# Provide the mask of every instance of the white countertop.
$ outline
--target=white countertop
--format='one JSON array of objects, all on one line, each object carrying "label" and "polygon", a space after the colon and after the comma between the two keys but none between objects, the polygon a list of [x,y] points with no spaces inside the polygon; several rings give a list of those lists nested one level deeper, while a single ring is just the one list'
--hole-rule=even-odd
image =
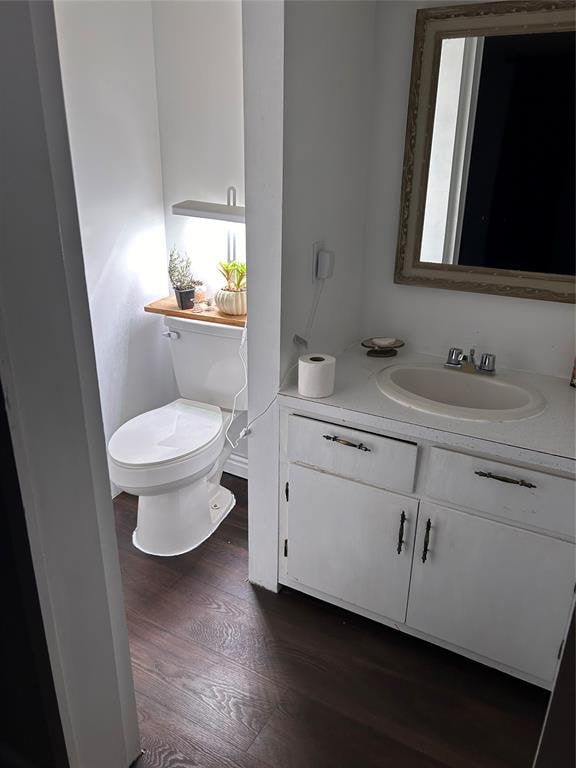
[{"label": "white countertop", "polygon": [[[297,389],[297,371],[295,370],[286,385],[281,388],[278,400],[280,404],[328,418],[345,419],[346,415],[334,409],[341,409],[374,418],[374,426],[390,427],[390,423],[397,422],[419,428],[408,431],[416,436],[424,429],[431,438],[441,433],[488,441],[499,445],[537,452],[571,462],[576,459],[575,428],[575,409],[576,389],[570,387],[567,379],[502,369],[497,370],[497,377],[539,391],[547,401],[544,411],[533,417],[516,421],[481,422],[456,419],[431,414],[397,403],[379,390],[376,383],[376,374],[387,366],[415,362],[442,365],[443,359],[433,356],[403,352],[402,348],[396,358],[367,358],[366,351],[358,344],[337,358],[335,391],[330,397],[319,399],[306,398],[299,395]],[[566,462],[560,461],[558,468],[567,469]]]}]

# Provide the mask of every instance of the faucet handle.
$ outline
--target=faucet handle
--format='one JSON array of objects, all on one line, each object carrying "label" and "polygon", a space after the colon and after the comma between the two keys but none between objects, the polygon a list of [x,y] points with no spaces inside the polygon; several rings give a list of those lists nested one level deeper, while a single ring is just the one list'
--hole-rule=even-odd
[{"label": "faucet handle", "polygon": [[463,350],[460,348],[450,348],[449,351],[447,360],[445,364],[447,366],[457,367],[461,367],[462,361]]},{"label": "faucet handle", "polygon": [[495,373],[495,361],[496,357],[494,354],[486,353],[481,355],[480,364],[479,362],[478,370],[487,373]]}]

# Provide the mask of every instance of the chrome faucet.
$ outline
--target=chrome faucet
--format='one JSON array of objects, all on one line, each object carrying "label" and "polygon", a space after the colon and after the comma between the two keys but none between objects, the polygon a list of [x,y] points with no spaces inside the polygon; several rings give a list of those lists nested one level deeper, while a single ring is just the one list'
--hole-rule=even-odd
[{"label": "chrome faucet", "polygon": [[459,348],[450,348],[447,359],[443,367],[451,368],[449,367],[460,368],[462,364],[463,350]]},{"label": "chrome faucet", "polygon": [[496,358],[495,354],[489,353],[485,353],[481,355],[479,367],[478,365],[477,370],[480,373],[494,375],[496,371],[495,366],[495,362]]},{"label": "chrome faucet", "polygon": [[472,347],[468,355],[464,354],[463,350],[459,348],[450,348],[446,362],[444,363],[444,367],[461,369],[465,367],[471,372],[491,375],[495,375],[495,355],[490,353],[483,353],[480,357],[480,362],[476,363],[475,355],[476,350]]}]

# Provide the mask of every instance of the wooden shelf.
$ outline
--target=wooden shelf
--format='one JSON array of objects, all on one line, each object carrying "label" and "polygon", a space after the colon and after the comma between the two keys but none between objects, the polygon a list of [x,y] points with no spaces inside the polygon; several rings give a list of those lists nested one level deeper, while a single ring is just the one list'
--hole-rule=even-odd
[{"label": "wooden shelf", "polygon": [[178,307],[175,296],[170,296],[158,300],[149,304],[144,307],[145,311],[162,315],[213,323],[230,325],[242,327],[246,326],[246,315],[228,315],[221,313],[216,309],[208,309],[204,311],[187,310],[183,310]]}]

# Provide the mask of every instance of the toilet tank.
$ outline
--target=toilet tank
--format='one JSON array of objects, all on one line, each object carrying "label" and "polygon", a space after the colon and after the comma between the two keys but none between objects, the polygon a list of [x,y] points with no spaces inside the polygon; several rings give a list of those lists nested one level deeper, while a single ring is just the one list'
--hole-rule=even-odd
[{"label": "toilet tank", "polygon": [[[228,410],[232,409],[234,396],[244,386],[245,376],[243,367],[239,354],[243,328],[234,326],[170,317],[165,317],[165,325],[172,334],[169,339],[173,367],[180,396],[189,399],[218,406]],[[236,403],[237,410],[247,410],[247,389],[238,396]],[[241,353],[246,360],[246,344]]]}]

